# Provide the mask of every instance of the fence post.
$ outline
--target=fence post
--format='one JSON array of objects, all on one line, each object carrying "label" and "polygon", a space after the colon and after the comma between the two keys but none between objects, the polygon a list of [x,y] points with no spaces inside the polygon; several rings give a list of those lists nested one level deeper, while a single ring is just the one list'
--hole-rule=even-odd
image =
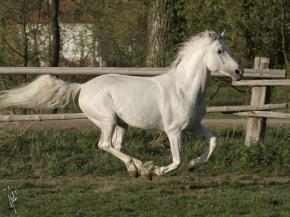
[{"label": "fence post", "polygon": [[[264,138],[266,127],[266,118],[254,118],[250,117],[252,118],[248,118],[245,142],[246,146],[249,146],[258,142],[262,139]],[[268,87],[262,86],[264,87],[252,87],[251,101],[250,105],[252,106],[263,105],[269,101],[270,91],[269,87]],[[265,57],[255,57],[254,68],[256,70],[269,68],[269,65],[270,59]]]}]

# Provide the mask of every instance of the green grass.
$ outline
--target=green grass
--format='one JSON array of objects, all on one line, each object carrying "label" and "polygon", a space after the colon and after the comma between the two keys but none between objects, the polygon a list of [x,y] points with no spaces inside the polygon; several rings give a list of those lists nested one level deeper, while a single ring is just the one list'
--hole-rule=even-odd
[{"label": "green grass", "polygon": [[221,216],[227,217],[240,216],[266,217],[276,216],[274,217],[283,216],[288,217],[290,212],[290,182],[280,182],[266,181],[262,179],[257,179],[247,180],[243,179],[237,180],[226,179],[210,180],[200,177],[185,177],[173,177],[166,179],[157,179],[153,181],[126,179],[118,177],[110,177],[106,179],[82,178],[63,178],[43,180],[9,180],[5,179],[0,181],[0,188],[3,189],[9,185],[14,187],[17,191],[18,200],[15,203],[17,214],[9,208],[7,197],[3,190],[0,196],[0,216],[7,217],[13,216],[22,217],[28,217],[39,216],[45,217],[56,216],[69,217],[73,216],[77,217],[102,216],[146,216],[150,217],[185,216],[210,216],[214,217]]},{"label": "green grass", "polygon": [[[59,130],[36,131],[30,130],[6,131],[0,132],[0,217],[69,216],[83,217],[98,216],[217,216],[254,216],[274,217],[283,216],[288,217],[290,212],[290,177],[280,177],[289,175],[290,159],[290,128],[269,128],[265,141],[246,149],[244,145],[244,131],[240,129],[222,130],[211,130],[217,135],[219,145],[209,162],[193,172],[188,172],[186,168],[186,162],[204,152],[207,147],[207,142],[190,134],[184,135],[184,163],[181,168],[161,178],[154,178],[152,182],[141,178],[135,179],[128,176],[124,165],[117,159],[104,151],[96,150],[95,145],[99,136],[99,131]],[[130,129],[127,136],[127,146],[130,153],[144,161],[152,160],[159,165],[164,165],[170,163],[171,157],[168,143],[163,134],[156,132]],[[6,189],[8,185],[17,190],[16,214],[9,207]],[[266,177],[272,177],[269,181]]]},{"label": "green grass", "polygon": [[[97,176],[120,175],[127,175],[125,167],[118,159],[103,151],[97,150],[96,146],[99,136],[99,131],[83,131],[69,129],[65,130],[57,130],[37,131],[27,130],[23,132],[19,131],[10,131],[3,133],[0,139],[0,177],[19,176],[39,177],[44,176],[75,176],[92,175]],[[267,135],[264,141],[249,148],[244,146],[244,131],[240,129],[218,130],[212,130],[218,139],[218,146],[209,162],[194,172],[196,173],[213,175],[223,173],[237,174],[245,172],[259,174],[288,174],[290,167],[290,134],[289,128],[268,128]],[[164,165],[171,162],[171,156],[168,142],[164,134],[158,132],[130,129],[126,138],[127,148],[130,154],[144,161],[152,160],[158,165]],[[188,133],[184,137],[184,163],[181,168],[170,175],[176,175],[187,174],[186,163],[192,159],[198,156],[205,151],[208,145],[206,141]]]}]

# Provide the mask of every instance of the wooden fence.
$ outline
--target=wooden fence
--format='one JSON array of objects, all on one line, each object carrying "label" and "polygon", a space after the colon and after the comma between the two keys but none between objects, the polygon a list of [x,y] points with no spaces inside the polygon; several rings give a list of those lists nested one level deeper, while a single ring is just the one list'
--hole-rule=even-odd
[{"label": "wooden fence", "polygon": [[[247,146],[258,141],[264,137],[266,126],[266,118],[290,118],[290,114],[286,113],[268,111],[275,109],[283,109],[287,108],[287,103],[273,104],[268,104],[270,99],[270,86],[290,86],[290,80],[285,80],[286,76],[286,70],[276,70],[268,68],[269,62],[268,58],[255,57],[255,62],[254,69],[245,69],[244,78],[247,79],[256,79],[254,80],[248,80],[236,81],[231,84],[238,86],[250,86],[252,89],[251,104],[242,106],[230,106],[208,107],[206,112],[216,112],[229,113],[240,116],[248,116],[247,130],[245,142]],[[166,68],[126,68],[104,67],[84,67],[80,68],[72,67],[0,67],[0,75],[40,75],[44,74],[61,75],[92,75],[97,76],[107,74],[116,74],[138,76],[153,76],[163,74],[169,70]],[[0,115],[0,122],[29,121],[62,120],[83,119],[87,117],[81,113],[71,113],[69,114],[50,114],[28,115]],[[211,77],[225,77],[225,75],[218,73],[212,73]]]}]

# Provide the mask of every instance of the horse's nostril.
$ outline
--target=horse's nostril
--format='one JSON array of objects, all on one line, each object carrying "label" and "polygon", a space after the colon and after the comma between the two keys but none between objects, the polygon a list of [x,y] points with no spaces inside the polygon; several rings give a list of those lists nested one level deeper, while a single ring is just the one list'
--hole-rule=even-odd
[{"label": "horse's nostril", "polygon": [[236,69],[235,72],[238,76],[241,72],[240,70]]}]

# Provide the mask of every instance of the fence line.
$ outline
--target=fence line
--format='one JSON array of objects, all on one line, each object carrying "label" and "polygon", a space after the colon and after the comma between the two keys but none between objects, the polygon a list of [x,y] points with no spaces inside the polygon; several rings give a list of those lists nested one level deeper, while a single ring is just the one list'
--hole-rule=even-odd
[{"label": "fence line", "polygon": [[208,113],[215,112],[230,113],[237,112],[250,111],[254,111],[258,110],[263,111],[267,110],[280,109],[286,109],[287,107],[287,103],[283,103],[279,104],[269,104],[254,106],[222,106],[212,107],[208,107],[206,111]]},{"label": "fence line", "polygon": [[[270,112],[268,110],[288,108],[286,103],[274,104],[268,104],[270,95],[268,86],[290,86],[290,80],[285,80],[286,74],[286,70],[268,69],[269,59],[267,58],[255,57],[255,69],[245,69],[244,77],[247,78],[261,79],[259,80],[250,80],[234,81],[232,84],[236,86],[248,86],[252,87],[251,105],[237,106],[228,106],[208,107],[206,112],[216,112],[231,113],[238,116],[249,116],[247,125],[246,140],[247,145],[258,142],[262,138],[266,128],[266,118],[290,118],[290,113]],[[137,76],[156,76],[167,72],[170,68],[133,68],[101,67],[82,67],[78,68],[74,67],[0,67],[0,75],[41,75],[45,74],[60,75],[92,75],[97,76],[107,74],[115,74]],[[0,122],[27,121],[65,120],[80,119],[86,119],[87,117],[82,113],[67,113],[65,114],[49,114],[27,115],[0,115]],[[218,73],[211,73],[211,77],[226,77],[224,74]],[[272,80],[280,78],[282,80]],[[269,80],[264,80],[264,78],[271,79]]]},{"label": "fence line", "polygon": [[232,82],[233,85],[238,86],[253,86],[257,87],[266,86],[290,86],[290,79],[286,79],[284,80],[246,80],[236,81]]},{"label": "fence line", "polygon": [[64,114],[46,114],[28,115],[0,115],[0,122],[12,122],[31,121],[37,121],[56,120],[64,120],[83,119],[87,119],[87,117],[85,114],[81,113],[66,113]]},{"label": "fence line", "polygon": [[[65,67],[0,67],[0,75],[41,75],[45,74],[60,75],[93,75],[97,76],[107,74],[115,74],[137,76],[154,76],[162,74],[167,72],[171,68],[148,68],[132,67],[130,68],[122,67]],[[286,70],[270,69],[260,69],[262,70],[254,69],[245,69],[244,77],[249,78],[285,78]],[[215,73],[211,73],[211,76],[216,77],[225,77],[227,76],[221,73],[213,72]]]},{"label": "fence line", "polygon": [[[60,120],[81,119],[87,119],[87,117],[82,113],[66,113],[62,114],[48,114],[26,115],[0,115],[0,122],[6,122],[25,121],[37,121],[56,120]],[[285,103],[281,103],[283,104],[268,104],[260,106],[228,106],[208,107],[206,112],[211,113],[221,112],[224,113],[233,113],[240,116],[245,116],[246,113],[235,113],[237,112],[254,111],[258,110],[263,111],[277,109],[283,109],[287,108],[287,104]],[[252,114],[248,116],[253,116],[253,113],[248,114]]]},{"label": "fence line", "polygon": [[234,115],[241,116],[253,117],[260,118],[267,118],[284,119],[290,119],[290,113],[275,112],[263,111],[251,111],[249,112],[243,112],[233,113]]}]

